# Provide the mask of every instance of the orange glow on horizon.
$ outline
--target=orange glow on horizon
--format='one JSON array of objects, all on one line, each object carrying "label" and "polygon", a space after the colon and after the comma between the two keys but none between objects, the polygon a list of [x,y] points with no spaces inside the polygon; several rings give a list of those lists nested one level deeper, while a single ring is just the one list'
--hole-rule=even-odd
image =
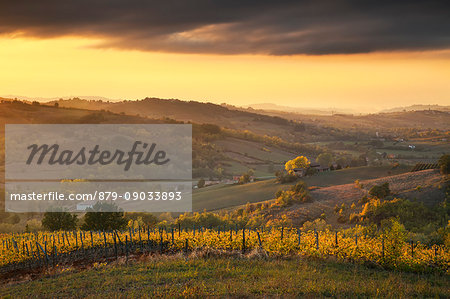
[{"label": "orange glow on horizon", "polygon": [[224,55],[176,54],[95,48],[98,40],[73,37],[46,40],[2,37],[0,41],[0,95],[18,95],[44,97],[96,95],[116,99],[139,99],[147,97],[174,98],[240,105],[269,102],[281,105],[307,107],[367,108],[374,109],[415,104],[450,104],[450,51],[377,53],[350,55],[303,56]]}]

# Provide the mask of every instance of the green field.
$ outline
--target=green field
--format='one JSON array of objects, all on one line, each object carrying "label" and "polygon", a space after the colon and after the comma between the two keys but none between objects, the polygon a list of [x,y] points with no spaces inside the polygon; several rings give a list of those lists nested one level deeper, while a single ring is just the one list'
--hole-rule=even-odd
[{"label": "green field", "polygon": [[240,139],[227,137],[227,138],[215,141],[214,143],[224,151],[224,155],[228,157],[230,160],[223,161],[225,170],[228,174],[235,175],[240,175],[252,168],[255,172],[255,176],[272,176],[274,171],[269,171],[269,163],[274,164],[274,170],[282,169],[286,161],[295,157],[297,155],[272,146],[268,146],[263,143]]},{"label": "green field", "polygon": [[366,180],[378,178],[391,175],[395,175],[407,172],[411,170],[410,166],[401,165],[395,169],[388,165],[382,166],[375,166],[357,167],[338,170],[336,171],[324,172],[304,179],[306,183],[310,186],[328,187],[329,186],[345,184],[352,183],[357,179],[362,180]]},{"label": "green field", "polygon": [[248,202],[253,203],[272,199],[275,192],[282,186],[273,180],[266,180],[264,181],[259,181],[243,185],[224,185],[222,184],[195,190],[193,194],[193,211],[216,210],[245,204]]},{"label": "green field", "polygon": [[[416,139],[418,140],[411,140],[403,142],[385,141],[383,142],[383,146],[374,149],[376,152],[383,153],[405,156],[417,159],[437,159],[449,150],[450,144],[448,141],[433,141]],[[334,152],[347,153],[356,157],[364,153],[362,151],[348,150],[341,149],[337,150],[333,150]],[[320,142],[311,142],[307,144],[322,146],[323,147],[327,147],[331,144],[336,143],[336,141],[322,141]],[[366,144],[370,141],[358,141],[360,145],[364,145],[368,149],[372,148]],[[353,145],[356,141],[339,141],[344,144],[349,145]],[[408,145],[415,145],[416,149],[410,149]]]},{"label": "green field", "polygon": [[235,176],[241,175],[245,173],[251,169],[253,169],[254,173],[254,176],[259,177],[264,177],[269,176],[274,177],[274,172],[278,170],[284,169],[284,163],[283,165],[279,164],[273,165],[273,172],[269,172],[269,165],[267,164],[249,164],[249,165],[238,163],[240,162],[232,161],[226,161],[226,166],[224,166],[226,173]]},{"label": "green field", "polygon": [[247,155],[263,161],[272,161],[276,163],[283,163],[288,160],[294,158],[296,154],[282,150],[276,147],[265,145],[265,144],[252,141],[228,137],[222,140],[218,140],[214,142],[221,147],[226,151],[231,151],[239,153],[243,155]]},{"label": "green field", "polygon": [[[376,149],[377,152],[385,152],[388,154],[400,155],[405,156],[409,156],[417,158],[430,159],[437,159],[448,151],[450,146],[450,142],[437,142],[417,140],[413,140],[401,143],[388,142],[384,142],[384,147]],[[408,148],[408,145],[412,145],[416,146],[415,150]]]},{"label": "green field", "polygon": [[47,298],[78,297],[94,297],[111,298],[124,297],[139,298],[144,297],[151,298],[164,296],[172,298],[183,297],[194,297],[198,298],[213,297],[342,297],[350,298],[361,297],[392,297],[399,298],[422,297],[450,297],[450,285],[448,276],[436,274],[417,274],[387,271],[356,264],[298,258],[278,259],[272,258],[226,257],[163,257],[151,258],[130,264],[100,265],[80,272],[71,268],[61,273],[22,283],[0,285],[0,297],[9,298],[29,298],[38,296]]},{"label": "green field", "polygon": [[[243,185],[227,185],[221,184],[194,190],[193,196],[193,211],[216,210],[246,204],[247,202],[254,203],[269,200],[274,198],[274,194],[281,188],[288,188],[290,185],[282,185],[271,179],[272,180],[259,181]],[[371,166],[367,167],[357,167],[321,173],[304,179],[309,186],[327,187],[328,186],[352,183],[357,179],[364,180],[377,178],[389,175],[388,172],[392,175],[403,173],[409,171],[411,167],[401,166],[392,170],[390,166],[382,166],[380,167]]]}]

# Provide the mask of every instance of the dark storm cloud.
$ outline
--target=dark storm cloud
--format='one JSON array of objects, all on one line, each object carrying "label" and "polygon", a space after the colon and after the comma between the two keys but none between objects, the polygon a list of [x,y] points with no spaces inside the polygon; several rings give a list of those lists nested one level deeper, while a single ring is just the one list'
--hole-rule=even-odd
[{"label": "dark storm cloud", "polygon": [[361,53],[379,51],[447,49],[450,45],[450,1],[408,1],[396,0],[364,1],[335,0],[297,1],[270,1],[194,0],[190,1],[176,0],[141,1],[94,0],[58,1],[51,0],[35,1],[0,1],[0,34],[19,35],[47,38],[71,35],[101,37],[105,42],[99,46],[156,51],[195,53],[218,53],[227,54],[256,53],[278,55],[309,54]]}]

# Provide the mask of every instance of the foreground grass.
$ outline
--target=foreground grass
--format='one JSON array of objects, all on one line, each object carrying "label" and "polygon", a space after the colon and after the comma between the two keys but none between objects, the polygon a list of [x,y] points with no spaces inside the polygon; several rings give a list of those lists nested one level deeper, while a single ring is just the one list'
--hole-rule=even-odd
[{"label": "foreground grass", "polygon": [[450,286],[449,277],[436,274],[417,274],[386,271],[348,263],[295,258],[287,260],[275,259],[256,259],[229,257],[206,257],[187,258],[177,256],[173,257],[153,257],[126,265],[122,264],[102,265],[78,272],[67,271],[60,274],[22,283],[0,285],[0,297],[54,297],[153,297],[158,296],[171,297],[206,297],[211,296],[234,297],[296,297],[300,296],[311,297],[404,297],[450,297]]}]

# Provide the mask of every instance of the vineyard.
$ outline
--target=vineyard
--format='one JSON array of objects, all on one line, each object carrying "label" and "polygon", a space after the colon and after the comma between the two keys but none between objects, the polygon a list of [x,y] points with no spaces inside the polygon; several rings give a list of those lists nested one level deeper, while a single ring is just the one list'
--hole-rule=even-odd
[{"label": "vineyard", "polygon": [[413,168],[411,171],[412,172],[420,171],[430,169],[438,169],[439,167],[438,163],[417,163]]},{"label": "vineyard", "polygon": [[229,250],[250,251],[256,249],[264,250],[269,256],[290,256],[294,255],[324,258],[328,257],[380,266],[384,268],[420,272],[429,272],[436,271],[449,274],[450,252],[443,246],[434,246],[429,248],[419,243],[405,242],[387,234],[380,234],[373,236],[356,232],[351,233],[327,231],[304,231],[292,228],[274,228],[254,230],[248,229],[211,229],[197,228],[185,229],[177,227],[165,229],[138,228],[120,232],[67,231],[14,234],[0,234],[1,243],[0,258],[0,275],[5,276],[13,271],[28,271],[83,261],[96,261],[116,259],[120,256],[128,258],[131,254],[141,254],[151,252],[163,252],[167,253],[181,251],[188,252],[195,249],[206,248]]}]

